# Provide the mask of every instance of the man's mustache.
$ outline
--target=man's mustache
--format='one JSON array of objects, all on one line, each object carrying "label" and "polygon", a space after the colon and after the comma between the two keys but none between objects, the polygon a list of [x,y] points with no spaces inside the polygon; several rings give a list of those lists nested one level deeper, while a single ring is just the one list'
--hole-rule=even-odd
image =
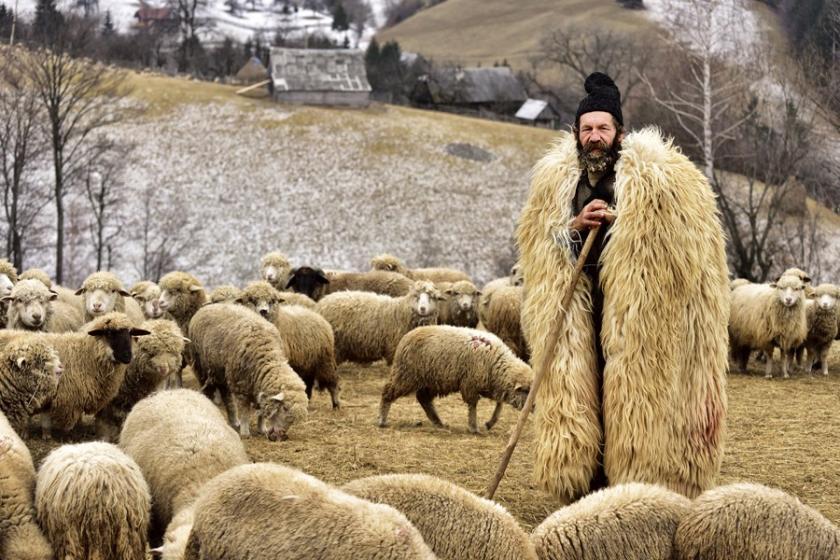
[{"label": "man's mustache", "polygon": [[596,141],[587,143],[584,147],[584,152],[590,152],[596,149],[603,151],[607,151],[608,147],[607,143],[604,141]]}]

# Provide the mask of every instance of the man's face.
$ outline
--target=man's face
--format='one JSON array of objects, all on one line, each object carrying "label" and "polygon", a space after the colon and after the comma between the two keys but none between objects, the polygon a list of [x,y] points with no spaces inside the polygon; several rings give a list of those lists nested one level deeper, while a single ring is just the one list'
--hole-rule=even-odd
[{"label": "man's face", "polygon": [[595,111],[581,114],[579,125],[579,140],[581,145],[585,150],[594,154],[600,151],[602,152],[611,147],[616,137],[616,129],[613,117],[610,113],[602,111]]}]

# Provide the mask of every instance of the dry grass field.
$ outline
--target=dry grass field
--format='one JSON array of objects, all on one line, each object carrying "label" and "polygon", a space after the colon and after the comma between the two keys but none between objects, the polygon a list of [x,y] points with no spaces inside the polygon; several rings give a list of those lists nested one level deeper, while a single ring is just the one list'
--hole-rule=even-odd
[{"label": "dry grass field", "polygon": [[[253,461],[273,461],[296,467],[337,486],[356,478],[385,473],[408,472],[428,473],[448,479],[480,494],[493,473],[516,418],[515,410],[507,408],[493,431],[474,436],[467,431],[467,409],[457,395],[439,400],[437,408],[448,429],[433,429],[414,398],[402,398],[393,405],[387,429],[376,427],[380,390],[388,371],[382,362],[369,366],[345,364],[341,368],[343,409],[332,411],[327,394],[315,394],[308,420],[290,431],[291,440],[275,443],[255,436],[245,444]],[[840,523],[840,394],[840,344],[835,345],[831,363],[831,375],[827,378],[797,373],[790,379],[765,380],[759,372],[760,364],[751,367],[748,375],[731,374],[729,378],[729,435],[720,482],[754,481],[784,489],[820,511],[835,523]],[[529,530],[562,505],[533,486],[531,480],[533,431],[529,423],[496,497]],[[57,443],[45,444],[39,439],[29,440],[36,463]],[[479,419],[488,418],[493,408],[488,400],[479,405]],[[72,435],[75,439],[91,435],[89,424]]]}]

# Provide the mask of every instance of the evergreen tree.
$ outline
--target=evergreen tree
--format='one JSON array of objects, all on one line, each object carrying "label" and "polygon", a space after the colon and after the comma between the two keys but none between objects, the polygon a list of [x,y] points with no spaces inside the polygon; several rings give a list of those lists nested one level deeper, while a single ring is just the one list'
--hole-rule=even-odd
[{"label": "evergreen tree", "polygon": [[115,33],[115,28],[112,19],[110,10],[106,10],[102,31],[102,37],[107,38],[112,37]]},{"label": "evergreen tree", "polygon": [[251,39],[249,37],[244,44],[244,53],[246,60],[250,60],[254,53],[253,52],[253,43]]},{"label": "evergreen tree", "polygon": [[6,7],[4,4],[0,3],[0,37],[5,41],[11,33],[11,27],[13,22],[14,16],[13,10]]},{"label": "evergreen tree", "polygon": [[379,82],[379,74],[380,48],[378,42],[375,37],[374,37],[369,44],[365,54],[365,61],[367,77],[370,84],[374,91],[378,90]]},{"label": "evergreen tree", "polygon": [[36,6],[35,18],[33,24],[33,32],[37,40],[47,44],[51,44],[58,40],[58,36],[64,22],[63,16],[57,9],[56,4],[56,0],[38,0]]},{"label": "evergreen tree", "polygon": [[349,17],[340,1],[335,7],[333,12],[333,16],[332,29],[339,31],[345,31],[349,30]]},{"label": "evergreen tree", "polygon": [[342,46],[344,49],[348,49],[350,48],[350,44],[349,37],[345,34]]}]

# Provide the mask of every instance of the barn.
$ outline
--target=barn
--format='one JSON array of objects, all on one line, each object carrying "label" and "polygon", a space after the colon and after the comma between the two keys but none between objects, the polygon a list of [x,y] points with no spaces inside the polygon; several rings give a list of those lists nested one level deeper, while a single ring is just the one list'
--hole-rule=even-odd
[{"label": "barn", "polygon": [[364,54],[361,50],[341,49],[313,49],[271,48],[270,55],[271,88],[273,97],[278,102],[297,104],[363,107],[369,105],[371,88],[367,79]]}]

